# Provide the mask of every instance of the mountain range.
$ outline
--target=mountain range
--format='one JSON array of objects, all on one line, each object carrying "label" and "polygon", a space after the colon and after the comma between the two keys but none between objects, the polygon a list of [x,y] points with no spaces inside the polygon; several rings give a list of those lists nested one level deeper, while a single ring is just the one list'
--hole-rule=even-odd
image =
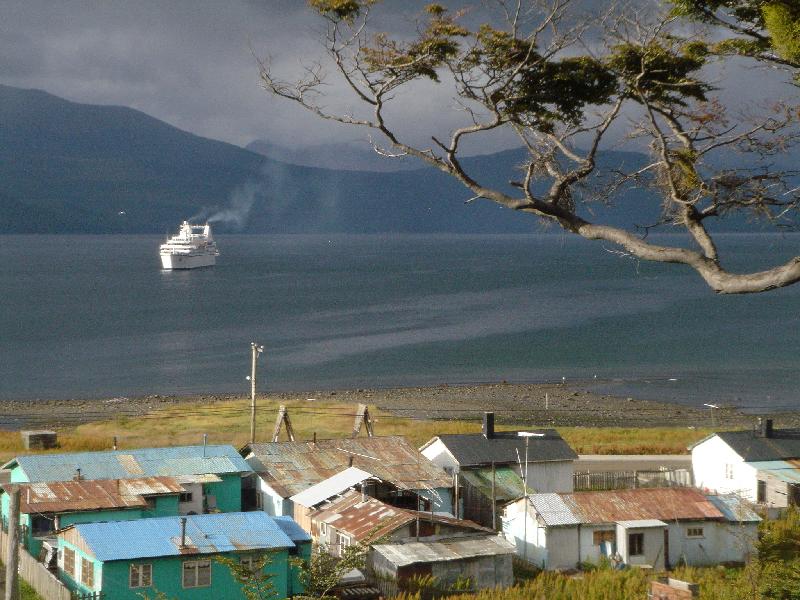
[{"label": "mountain range", "polygon": [[[281,233],[468,232],[526,233],[537,230],[537,220],[482,200],[465,204],[471,193],[452,178],[432,168],[411,169],[412,163],[405,161],[395,171],[383,168],[364,146],[345,142],[301,152],[284,149],[259,139],[247,149],[194,135],[131,108],[73,103],[40,90],[29,90],[0,85],[0,233],[162,233],[174,230],[181,220],[192,218],[219,221],[218,231]],[[488,185],[511,191],[508,181],[520,178],[515,166],[524,158],[521,149],[463,159],[467,169]],[[608,223],[627,226],[654,222],[659,203],[646,201],[644,192],[629,189],[620,200],[625,211],[597,207],[598,216]],[[644,155],[628,152],[607,152],[600,157],[600,164],[634,166],[643,164]],[[362,170],[341,169],[342,163],[324,159],[336,155]],[[312,164],[329,164],[334,169],[295,164],[301,157]]]}]

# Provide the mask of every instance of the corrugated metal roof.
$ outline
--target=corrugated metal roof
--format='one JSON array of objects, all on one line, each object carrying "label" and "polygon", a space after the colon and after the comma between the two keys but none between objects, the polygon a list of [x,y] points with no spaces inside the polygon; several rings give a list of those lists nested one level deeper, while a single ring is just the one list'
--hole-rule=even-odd
[{"label": "corrugated metal roof", "polygon": [[332,439],[313,442],[283,442],[251,444],[244,449],[254,455],[247,460],[265,482],[284,498],[288,498],[326,479],[350,466],[362,468],[381,480],[402,489],[448,488],[452,486],[452,479],[442,469],[431,462],[401,436],[384,436],[386,437]]},{"label": "corrugated metal roof", "polygon": [[87,480],[136,478],[140,477],[194,475],[211,473],[217,474],[251,472],[251,468],[242,458],[234,447],[229,445],[200,445],[126,450],[61,454],[48,454],[21,456],[15,459],[30,482],[69,481],[75,477],[76,469],[80,468],[82,478]]},{"label": "corrugated metal roof", "polygon": [[412,542],[400,544],[377,544],[371,547],[376,552],[398,567],[422,563],[431,563],[460,560],[477,557],[513,554],[516,550],[514,545],[501,537],[496,535],[487,535],[473,538],[461,538],[432,542]]},{"label": "corrugated metal roof", "polygon": [[151,477],[149,478],[122,480],[88,480],[56,482],[41,482],[20,484],[20,511],[25,514],[36,513],[57,513],[98,510],[118,508],[133,508],[147,506],[145,496],[177,494],[186,490],[171,477]]},{"label": "corrugated metal roof", "polygon": [[667,526],[667,524],[662,521],[655,519],[642,519],[638,520],[629,520],[617,521],[617,524],[626,529],[658,528]]},{"label": "corrugated metal roof", "polygon": [[[523,480],[512,467],[507,466],[495,467],[494,482],[494,492],[496,501],[503,502],[521,497],[524,489]],[[488,498],[492,498],[492,469],[488,468],[461,470],[458,477],[477,489]]]},{"label": "corrugated metal roof", "polygon": [[737,523],[748,522],[757,522],[761,521],[761,517],[755,512],[752,509],[747,502],[734,494],[728,495],[709,495],[708,500],[721,512],[728,521]]},{"label": "corrugated metal roof", "polygon": [[751,462],[750,465],[758,471],[762,473],[768,474],[778,479],[789,483],[796,484],[800,483],[800,460],[793,459],[787,460],[779,460]]},{"label": "corrugated metal roof", "polygon": [[274,516],[273,519],[288,537],[294,542],[308,542],[312,540],[310,534],[303,529],[291,516]]},{"label": "corrugated metal roof", "polygon": [[531,504],[547,526],[553,526],[574,525],[582,522],[580,518],[575,516],[570,507],[558,493],[541,493],[539,494],[532,494],[529,496]]},{"label": "corrugated metal roof", "polygon": [[373,477],[370,473],[356,467],[350,467],[328,478],[291,497],[291,501],[302,506],[309,507],[313,507],[322,502],[342,493],[355,485]]},{"label": "corrugated metal roof", "polygon": [[357,541],[375,539],[388,534],[419,518],[427,521],[459,527],[475,531],[491,532],[492,530],[483,527],[471,521],[458,519],[430,512],[422,512],[394,507],[372,497],[364,498],[360,492],[352,490],[309,514],[314,522],[324,522],[351,536]]},{"label": "corrugated metal roof", "polygon": [[[488,465],[493,462],[497,465],[517,464],[518,460],[525,460],[525,438],[518,436],[516,431],[494,433],[489,439],[481,433],[469,434],[443,434],[438,437],[461,466],[479,466]],[[561,437],[555,429],[542,429],[543,437],[528,437],[528,459],[529,463],[556,461],[574,460],[579,457],[574,451]]]},{"label": "corrugated metal roof", "polygon": [[73,526],[96,558],[101,561],[123,560],[192,554],[207,554],[234,551],[291,548],[295,545],[276,521],[266,513],[256,512],[208,514],[187,516],[186,537],[186,547],[181,548],[181,517],[167,517],[126,521],[81,524]]},{"label": "corrugated metal roof", "polygon": [[640,489],[543,494],[532,494],[531,501],[538,513],[541,506],[545,520],[549,525],[567,525],[581,523],[613,523],[628,521],[654,519],[664,521],[687,520],[720,520],[725,518],[722,512],[700,491],[690,488],[640,488]]}]

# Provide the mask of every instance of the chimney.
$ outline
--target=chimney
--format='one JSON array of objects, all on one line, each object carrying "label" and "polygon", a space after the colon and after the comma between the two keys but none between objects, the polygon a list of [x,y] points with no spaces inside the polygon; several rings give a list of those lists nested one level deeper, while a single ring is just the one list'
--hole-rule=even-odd
[{"label": "chimney", "polygon": [[484,412],[482,430],[483,435],[488,439],[493,438],[495,433],[494,428],[494,412]]},{"label": "chimney", "polygon": [[186,530],[187,518],[182,516],[180,520],[181,524],[181,537],[180,548],[185,548],[186,544]]},{"label": "chimney", "polygon": [[76,473],[74,479],[76,481],[82,481],[81,468],[77,466],[75,468]]},{"label": "chimney", "polygon": [[352,467],[353,465],[353,455],[349,456],[349,465],[347,466]]},{"label": "chimney", "polygon": [[759,417],[758,420],[758,429],[757,433],[758,437],[769,438],[773,437],[773,419],[766,419]]}]

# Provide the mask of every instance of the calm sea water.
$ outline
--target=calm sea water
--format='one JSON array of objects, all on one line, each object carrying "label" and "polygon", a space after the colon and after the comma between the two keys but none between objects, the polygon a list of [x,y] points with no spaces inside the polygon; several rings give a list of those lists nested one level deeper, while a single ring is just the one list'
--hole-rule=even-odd
[{"label": "calm sea water", "polygon": [[[156,393],[248,392],[249,341],[263,342],[267,350],[260,369],[264,390],[298,390],[492,381],[612,380],[597,387],[613,393],[689,403],[719,402],[757,409],[800,408],[800,286],[760,295],[733,297],[715,296],[692,272],[682,267],[642,264],[609,252],[601,245],[556,235],[506,236],[218,236],[221,255],[216,268],[183,272],[161,272],[157,256],[158,236],[0,236],[0,399],[132,396]],[[797,254],[800,237],[728,235],[721,240],[733,268],[758,268]]]}]

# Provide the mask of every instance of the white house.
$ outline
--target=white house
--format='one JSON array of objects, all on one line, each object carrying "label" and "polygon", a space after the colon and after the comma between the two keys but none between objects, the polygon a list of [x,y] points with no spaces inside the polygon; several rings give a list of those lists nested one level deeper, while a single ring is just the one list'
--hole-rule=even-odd
[{"label": "white house", "polygon": [[[515,493],[509,497],[516,498],[525,494],[522,481],[524,465],[527,464],[527,491],[546,492],[571,492],[573,488],[574,461],[579,457],[556,431],[551,429],[536,429],[527,437],[520,436],[518,431],[495,431],[493,412],[484,413],[482,432],[473,434],[445,434],[434,437],[419,449],[423,455],[450,474],[460,474],[459,481],[461,488],[459,515],[487,526],[492,524],[491,498],[487,497],[483,503],[476,502],[475,497],[481,495],[489,496],[491,487],[495,492],[495,508],[508,499],[511,488],[517,488]],[[465,496],[470,501],[465,503]]]},{"label": "white house", "polygon": [[380,437],[327,439],[323,440],[248,444],[242,451],[246,461],[256,473],[256,506],[271,515],[294,515],[292,497],[321,482],[351,467],[359,467],[373,476],[379,482],[370,489],[370,495],[396,506],[452,514],[452,478],[426,458],[401,436],[384,436]]},{"label": "white house", "polygon": [[695,485],[702,489],[723,494],[735,493],[752,502],[758,503],[768,508],[783,508],[793,505],[800,505],[800,436],[800,430],[773,430],[772,419],[760,420],[759,426],[754,430],[723,432],[715,433],[690,446]]},{"label": "white house", "polygon": [[562,570],[575,569],[585,562],[597,564],[603,556],[633,566],[647,566],[658,570],[675,566],[681,562],[694,566],[701,566],[732,562],[745,562],[752,553],[760,518],[738,497],[707,496],[692,488],[642,488],[627,490],[564,493],[531,494],[527,502],[522,498],[506,506],[502,520],[504,536],[516,544],[518,556],[547,570]]}]

